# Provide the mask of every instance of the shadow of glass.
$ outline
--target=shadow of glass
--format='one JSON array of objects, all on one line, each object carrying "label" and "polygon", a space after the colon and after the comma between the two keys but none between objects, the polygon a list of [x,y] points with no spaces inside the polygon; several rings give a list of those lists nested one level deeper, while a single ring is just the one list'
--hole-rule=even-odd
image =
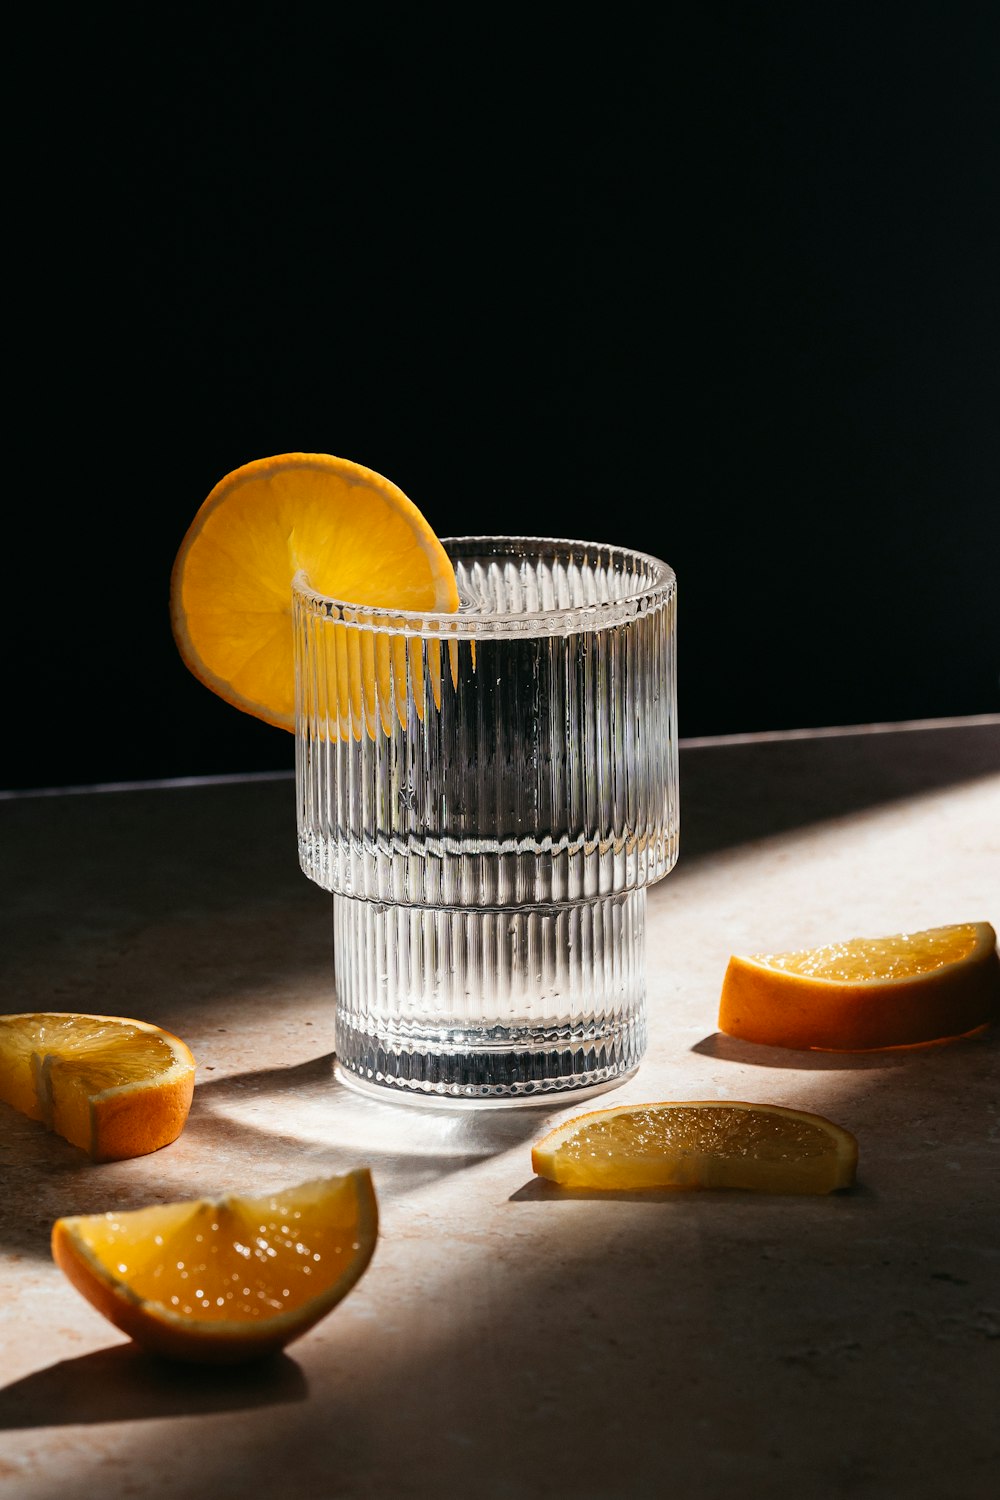
[{"label": "shadow of glass", "polygon": [[335,1091],[339,1087],[334,1078],[335,1055],[331,1052],[297,1064],[230,1074],[223,1077],[199,1080],[196,1097],[199,1101],[210,1105],[215,1101],[234,1097],[279,1094],[318,1085],[331,1085]]},{"label": "shadow of glass", "polygon": [[[521,1147],[545,1130],[550,1117],[565,1106],[561,1098],[529,1108],[476,1110],[375,1099],[342,1084],[332,1073],[332,1055],[289,1069],[264,1070],[226,1079],[204,1087],[186,1127],[186,1136],[219,1153],[238,1135],[243,1148],[255,1155],[264,1152],[272,1163],[285,1157],[304,1175],[322,1175],[351,1169],[361,1158],[371,1168],[378,1192],[396,1197],[413,1193],[432,1183]],[[232,1119],[226,1108],[242,1097],[279,1099],[288,1090],[295,1090],[296,1110],[272,1125],[259,1119]]]},{"label": "shadow of glass", "polygon": [[[911,727],[889,726],[884,730],[849,730],[803,736],[757,737],[742,741],[698,742],[681,746],[679,774],[682,812],[681,859],[674,874],[682,873],[684,864],[717,851],[987,776],[995,776],[1000,768],[1000,719],[993,721]],[[901,753],[893,754],[893,745],[903,741]],[[761,739],[769,739],[763,754]]]},{"label": "shadow of glass", "polygon": [[132,1344],[114,1346],[60,1362],[33,1373],[0,1390],[0,1430],[8,1430],[137,1421],[166,1417],[249,1410],[305,1400],[309,1389],[301,1368],[285,1354],[233,1367],[211,1367],[168,1362],[145,1353]]},{"label": "shadow of glass", "polygon": [[[200,1198],[224,1189],[254,1193],[253,1178],[207,1187],[199,1162],[226,1162],[234,1149],[241,1164],[266,1162],[271,1181],[284,1173],[288,1183],[334,1175],[364,1164],[371,1168],[380,1197],[405,1195],[523,1145],[546,1128],[550,1115],[565,1106],[560,1099],[528,1108],[478,1110],[400,1103],[391,1098],[384,1103],[345,1086],[336,1079],[332,1052],[296,1064],[248,1071],[200,1082],[178,1146],[185,1155],[173,1163],[181,1169],[171,1176],[170,1201]],[[52,1221],[63,1215],[139,1208],[162,1196],[151,1187],[148,1174],[123,1179],[117,1163],[95,1164],[61,1137],[1,1104],[13,1124],[5,1158],[10,1166],[45,1178],[45,1212],[9,1217],[0,1231],[0,1243],[7,1252],[48,1261]],[[252,1117],[241,1117],[233,1107],[252,1100]],[[81,1207],[81,1171],[87,1174],[86,1205]],[[269,1101],[277,1106],[270,1120],[265,1118]]]},{"label": "shadow of glass", "polygon": [[293,1090],[300,1106],[311,1097],[321,1097],[325,1111],[349,1116],[356,1122],[363,1123],[375,1150],[382,1141],[388,1141],[390,1150],[419,1155],[422,1149],[447,1160],[450,1154],[439,1149],[445,1143],[457,1162],[464,1164],[501,1153],[534,1137],[547,1115],[565,1107],[565,1099],[553,1095],[529,1105],[477,1109],[467,1105],[405,1100],[387,1092],[384,1100],[345,1085],[335,1074],[335,1054],[329,1053],[300,1064],[236,1074],[199,1084],[195,1103],[209,1115],[217,1106],[242,1097],[276,1097]]}]

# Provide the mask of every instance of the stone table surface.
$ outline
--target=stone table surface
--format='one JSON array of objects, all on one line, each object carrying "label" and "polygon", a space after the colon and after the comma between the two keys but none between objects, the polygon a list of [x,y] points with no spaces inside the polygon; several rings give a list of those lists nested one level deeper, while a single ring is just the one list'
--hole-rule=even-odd
[{"label": "stone table surface", "polygon": [[[15,1497],[418,1497],[466,1492],[488,1500],[731,1495],[975,1500],[996,1494],[1000,1381],[1000,1176],[997,1030],[928,1049],[840,1056],[757,1047],[720,1036],[715,1025],[720,982],[730,952],[775,950],[982,918],[1000,927],[1000,718],[684,743],[681,752],[682,855],[674,872],[651,891],[648,942],[649,1052],[637,1074],[599,1104],[677,1098],[765,1100],[822,1112],[855,1132],[861,1145],[857,1187],[823,1199],[706,1192],[601,1197],[565,1193],[532,1177],[530,1143],[577,1104],[472,1113],[370,1101],[333,1078],[330,900],[298,871],[291,779],[266,778],[0,798],[3,1011],[54,1009],[131,1015],[164,1024],[188,1040],[198,1062],[195,1104],[180,1140],[148,1158],[95,1166],[59,1138],[0,1104],[0,1492]],[[370,1269],[338,1309],[273,1363],[226,1373],[163,1365],[141,1354],[81,1298],[50,1260],[49,1231],[56,1216],[229,1191],[258,1192],[368,1163],[381,1204],[381,1235]]]}]

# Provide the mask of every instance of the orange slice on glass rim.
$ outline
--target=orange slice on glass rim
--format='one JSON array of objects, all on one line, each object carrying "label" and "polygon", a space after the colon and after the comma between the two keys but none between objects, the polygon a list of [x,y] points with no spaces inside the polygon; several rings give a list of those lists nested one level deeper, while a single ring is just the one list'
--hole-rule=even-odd
[{"label": "orange slice on glass rim", "polygon": [[[170,614],[175,642],[186,665],[203,684],[238,709],[286,730],[296,729],[292,604],[292,581],[301,573],[316,593],[354,605],[433,613],[454,613],[459,603],[454,569],[445,549],[417,506],[392,481],[352,461],[326,454],[289,453],[251,461],[223,477],[198,509],[180,545],[171,573]],[[409,667],[417,697],[422,669],[414,644],[345,625],[334,627],[332,699],[337,709],[329,732],[360,737],[363,724],[373,733],[378,714],[387,728]],[[436,697],[440,690],[440,641],[427,640],[427,661]]]}]

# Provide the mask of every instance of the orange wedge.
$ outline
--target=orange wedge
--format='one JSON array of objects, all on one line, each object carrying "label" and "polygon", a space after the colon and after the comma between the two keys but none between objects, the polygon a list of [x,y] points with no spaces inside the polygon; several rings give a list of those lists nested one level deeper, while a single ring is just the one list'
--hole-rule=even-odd
[{"label": "orange wedge", "polygon": [[[180,546],[171,574],[170,613],[175,642],[185,663],[200,681],[236,708],[287,730],[295,730],[292,581],[301,572],[315,592],[351,604],[409,611],[454,612],[459,604],[454,568],[437,536],[416,506],[388,479],[351,461],[325,454],[290,453],[251,461],[223,477],[200,506]],[[377,673],[382,701],[392,702],[386,638],[339,626],[336,654],[343,654],[342,711],[351,716],[355,734],[366,716],[371,730]],[[406,671],[405,641],[397,644],[396,672]],[[376,665],[376,639],[383,648]]]},{"label": "orange wedge", "polygon": [[576,1116],[553,1129],[531,1150],[534,1173],[569,1188],[608,1190],[645,1190],[663,1188],[732,1188],[784,1194],[825,1193],[850,1186],[855,1178],[858,1150],[854,1135],[820,1116],[777,1105],[740,1102],[682,1101],[617,1106]]},{"label": "orange wedge", "polygon": [[29,1013],[0,1016],[0,1099],[35,1121],[39,1121],[99,1162],[150,1154],[176,1139],[186,1123],[193,1096],[196,1064],[185,1042],[156,1025],[124,1018],[72,1013]]},{"label": "orange wedge", "polygon": [[52,1229],[52,1256],[75,1287],[110,1321],[146,1350],[171,1358],[208,1363],[234,1363],[278,1351],[310,1329],[336,1305],[356,1283],[371,1260],[377,1238],[378,1212],[370,1172],[362,1168],[344,1175],[306,1182],[274,1194],[253,1198],[236,1196],[171,1203],[128,1211],[60,1218]]},{"label": "orange wedge", "polygon": [[835,1050],[865,1050],[917,1044],[961,1036],[1000,1016],[1000,963],[993,926],[976,921],[874,939],[859,939],[801,951],[731,958],[724,977],[718,1017],[719,1029],[734,1037],[775,1046]]}]

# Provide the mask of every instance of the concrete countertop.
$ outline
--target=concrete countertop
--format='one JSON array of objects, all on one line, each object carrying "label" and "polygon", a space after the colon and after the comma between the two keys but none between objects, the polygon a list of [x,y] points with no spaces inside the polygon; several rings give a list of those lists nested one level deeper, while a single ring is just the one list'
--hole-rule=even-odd
[{"label": "concrete countertop", "polygon": [[[199,1062],[194,1107],[181,1139],[150,1157],[95,1167],[62,1140],[0,1104],[0,1489],[19,1500],[97,1496],[415,1497],[469,1492],[485,1499],[768,1496],[978,1500],[996,1494],[1000,1352],[997,1030],[939,1047],[847,1057],[752,1047],[716,1033],[716,1002],[728,954],[781,949],[968,920],[1000,921],[1000,715],[985,719],[684,744],[681,754],[682,853],[676,870],[651,892],[648,955],[650,1049],[637,1075],[597,1104],[676,1098],[751,1099],[817,1110],[854,1131],[861,1146],[857,1188],[831,1197],[790,1199],[721,1192],[614,1197],[567,1195],[532,1178],[529,1146],[554,1121],[594,1103],[475,1113],[372,1102],[333,1081],[329,899],[297,869],[292,781],[272,778],[1,798],[3,1011],[53,1009],[115,1013],[153,1020],[185,1037]],[[255,1192],[368,1163],[381,1205],[381,1237],[368,1273],[337,1310],[272,1364],[230,1372],[191,1371],[145,1358],[83,1300],[49,1259],[49,1232],[56,1216],[227,1191]]]}]

